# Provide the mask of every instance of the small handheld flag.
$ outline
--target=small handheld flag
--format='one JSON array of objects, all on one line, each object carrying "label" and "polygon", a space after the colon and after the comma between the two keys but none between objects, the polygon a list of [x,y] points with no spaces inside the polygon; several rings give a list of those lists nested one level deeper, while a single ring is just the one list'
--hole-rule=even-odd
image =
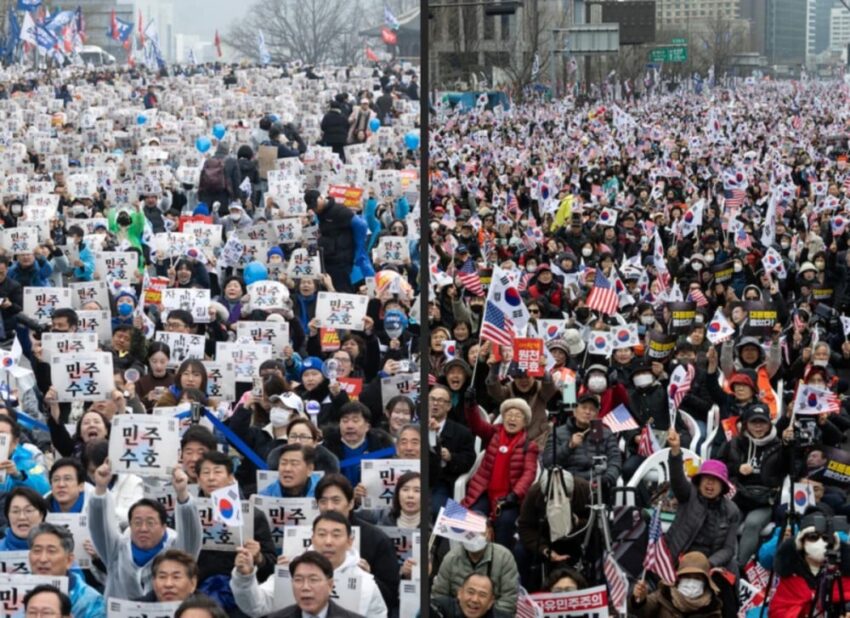
[{"label": "small handheld flag", "polygon": [[239,495],[238,484],[233,484],[215,491],[210,494],[213,505],[213,519],[230,527],[238,527],[243,525],[241,502]]}]

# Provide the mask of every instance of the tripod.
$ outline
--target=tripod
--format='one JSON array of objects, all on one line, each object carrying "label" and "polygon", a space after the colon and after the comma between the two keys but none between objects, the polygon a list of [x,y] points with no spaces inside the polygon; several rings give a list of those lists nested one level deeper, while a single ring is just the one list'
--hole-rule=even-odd
[{"label": "tripod", "polygon": [[[594,464],[591,470],[590,486],[591,490],[591,499],[590,514],[585,531],[582,547],[582,561],[584,566],[592,568],[597,559],[589,560],[588,555],[599,556],[599,561],[604,560],[603,555],[611,551],[611,538],[608,508],[603,498],[603,490],[601,477],[607,464],[607,456],[594,456]],[[596,573],[601,575],[602,569],[592,569]],[[606,578],[602,577],[595,578],[603,582]]]},{"label": "tripod", "polygon": [[[837,556],[829,556],[829,553],[824,573],[818,578],[819,582],[818,590],[814,597],[808,614],[809,618],[814,618],[816,607],[820,604],[824,611],[823,615],[829,618],[841,618],[846,615],[845,611],[846,603],[842,579],[842,575],[838,561]],[[838,586],[839,602],[838,608],[832,607],[835,601],[833,598],[833,590],[837,582]]]}]

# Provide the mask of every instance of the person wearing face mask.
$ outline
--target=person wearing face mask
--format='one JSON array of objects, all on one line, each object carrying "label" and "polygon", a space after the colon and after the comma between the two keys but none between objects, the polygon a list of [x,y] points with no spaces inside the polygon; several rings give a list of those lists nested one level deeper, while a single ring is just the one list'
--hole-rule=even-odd
[{"label": "person wearing face mask", "polygon": [[672,585],[662,581],[654,592],[648,593],[647,583],[642,580],[636,584],[629,599],[630,614],[634,613],[638,618],[681,618],[685,617],[716,618],[723,616],[722,604],[717,586],[712,580],[710,574],[711,566],[706,556],[702,552],[694,551],[681,556],[676,574],[676,582]]},{"label": "person wearing face mask", "polygon": [[145,229],[146,219],[142,209],[141,203],[136,203],[131,211],[128,207],[112,208],[107,212],[108,231],[115,236],[118,245],[125,241],[139,252],[139,267],[144,269],[144,265],[142,237]]},{"label": "person wearing face mask", "polygon": [[[840,541],[838,534],[833,531],[831,518],[815,512],[802,518],[799,530],[793,538],[786,539],[778,548],[775,560],[776,573],[780,578],[768,609],[768,618],[783,618],[787,616],[825,615],[846,618],[848,614],[846,602],[850,597],[850,545]],[[829,568],[826,558],[829,550],[837,551],[838,560],[835,566],[837,572],[830,595],[831,601],[827,606],[825,596],[827,582],[826,577]],[[840,605],[843,598],[845,605]]]},{"label": "person wearing face mask", "polygon": [[747,407],[741,417],[739,434],[721,447],[717,457],[725,463],[730,472],[730,478],[736,489],[734,500],[744,518],[744,526],[738,549],[738,563],[745,564],[755,552],[758,545],[760,531],[771,519],[772,507],[784,476],[789,472],[790,446],[783,445],[776,427],[771,424],[769,409],[764,403],[757,403]]},{"label": "person wearing face mask", "polygon": [[638,323],[638,329],[639,335],[643,336],[649,331],[653,330],[656,326],[657,322],[655,315],[653,306],[648,303],[642,303],[637,307]]},{"label": "person wearing face mask", "polygon": [[[754,372],[758,398],[770,407],[772,417],[776,416],[778,408],[777,398],[771,382],[781,367],[782,359],[778,333],[774,331],[767,353],[759,340],[755,337],[745,336],[736,343],[732,340],[725,341],[721,346],[720,359],[720,366],[727,381],[736,371],[747,370]],[[737,359],[733,353],[737,351]]]},{"label": "person wearing face mask", "polygon": [[678,502],[676,517],[665,535],[670,553],[674,560],[685,552],[698,551],[706,555],[712,568],[723,567],[737,576],[739,569],[737,558],[737,532],[741,517],[739,508],[725,496],[733,488],[728,479],[728,469],[721,460],[703,460],[698,473],[689,481],[684,470],[680,436],[673,428],[668,433],[667,444],[670,448],[668,462],[671,488]]},{"label": "person wearing face mask", "polygon": [[222,218],[222,224],[224,233],[229,236],[233,232],[252,226],[254,222],[246,212],[241,202],[237,201],[233,201],[228,206],[228,212],[227,216]]},{"label": "person wearing face mask", "polygon": [[605,365],[595,363],[586,368],[584,375],[584,384],[586,391],[598,397],[600,402],[599,418],[603,417],[609,412],[621,404],[628,406],[629,402],[629,396],[626,387],[621,383],[611,382],[608,369]]}]

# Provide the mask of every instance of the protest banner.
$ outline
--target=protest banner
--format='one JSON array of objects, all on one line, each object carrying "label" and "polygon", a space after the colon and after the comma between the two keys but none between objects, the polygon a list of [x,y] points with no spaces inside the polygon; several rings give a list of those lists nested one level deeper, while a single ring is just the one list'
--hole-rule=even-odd
[{"label": "protest banner", "polygon": [[23,253],[31,253],[39,246],[38,230],[30,227],[15,227],[2,230],[2,235],[0,239],[3,248],[10,254],[15,255]]},{"label": "protest banner", "polygon": [[814,470],[810,471],[808,477],[813,480],[817,480],[826,484],[846,489],[850,488],[850,453],[840,449],[832,447],[822,447],[823,454],[826,461],[824,465]]},{"label": "protest banner", "polygon": [[41,338],[42,352],[42,361],[49,364],[54,354],[74,354],[84,352],[96,352],[98,342],[96,332],[79,332],[57,333],[47,332],[43,333]]},{"label": "protest banner", "polygon": [[[285,526],[284,533],[282,555],[289,558],[293,558],[299,555],[305,551],[310,547],[313,532],[311,523],[310,525],[292,526]],[[352,549],[360,553],[360,526],[352,526]]]},{"label": "protest banner", "polygon": [[380,265],[384,264],[403,265],[410,261],[410,257],[407,238],[400,236],[383,236],[379,239],[375,253],[375,257],[374,262]]},{"label": "protest banner", "polygon": [[321,279],[322,273],[322,267],[321,258],[318,253],[311,255],[308,249],[304,248],[298,248],[293,251],[287,264],[286,274],[289,278],[294,280],[307,279]]},{"label": "protest banner", "polygon": [[109,286],[106,280],[96,280],[87,282],[72,282],[69,286],[72,291],[72,300],[73,308],[80,310],[87,302],[97,302],[101,308],[106,309],[110,306]]},{"label": "protest banner", "polygon": [[271,222],[272,231],[276,237],[277,243],[287,245],[298,243],[302,238],[302,228],[300,220],[296,217],[287,217]]},{"label": "protest banner", "polygon": [[760,301],[750,301],[744,304],[747,311],[747,319],[743,330],[745,336],[765,337],[770,336],[777,320],[777,310],[772,303],[768,303]]},{"label": "protest banner", "polygon": [[110,316],[108,311],[104,310],[77,310],[77,314],[79,321],[78,332],[92,332],[96,334],[99,342],[102,345],[109,343],[111,339],[112,332]]},{"label": "protest banner", "polygon": [[237,547],[249,539],[253,538],[254,529],[253,503],[249,500],[242,500],[240,505],[242,510],[242,526],[236,527],[230,527],[223,523],[215,520],[213,504],[210,498],[199,498],[195,499],[200,516],[202,528],[202,549],[235,552]]},{"label": "protest banner", "polygon": [[670,302],[667,306],[670,313],[670,333],[676,335],[689,334],[696,316],[696,302],[684,301],[686,302]]},{"label": "protest banner", "polygon": [[68,578],[64,576],[55,576],[24,574],[16,574],[5,573],[0,575],[0,617],[5,618],[14,618],[23,613],[23,599],[29,591],[40,585],[48,585],[56,587],[64,593],[68,595]]},{"label": "protest banner", "polygon": [[246,321],[240,320],[237,324],[237,338],[241,338],[246,337],[251,339],[256,343],[271,345],[273,354],[277,358],[282,358],[284,348],[290,344],[289,326],[288,322],[282,321]]},{"label": "protest banner", "polygon": [[415,580],[412,581],[402,580],[400,584],[400,616],[415,616],[419,610],[421,603],[421,594],[420,589],[421,585],[421,581]]},{"label": "protest banner", "polygon": [[410,397],[418,391],[419,383],[419,375],[412,373],[400,373],[386,378],[381,378],[381,389],[382,405],[386,406],[391,399],[398,395],[404,395]]},{"label": "protest banner", "polygon": [[163,478],[150,477],[143,479],[143,497],[154,500],[162,504],[166,511],[166,524],[174,530],[175,524],[176,495],[170,481]]},{"label": "protest banner", "polygon": [[[272,538],[276,547],[283,548],[284,531],[287,527],[296,526],[302,526],[309,527],[320,512],[315,499],[311,498],[286,498],[263,496],[256,494],[252,496],[255,509],[265,514],[270,526]],[[258,484],[258,493],[264,488]]]},{"label": "protest banner", "polygon": [[91,541],[91,535],[89,529],[87,509],[81,513],[69,513],[51,512],[47,514],[45,520],[49,523],[67,528],[74,539],[74,556],[77,563],[81,569],[87,569],[91,568],[92,559],[86,550],[84,545],[86,541]]},{"label": "protest banner", "polygon": [[162,294],[164,290],[168,288],[169,280],[167,277],[151,277],[147,279],[143,292],[143,297],[145,306],[159,306],[162,302]]},{"label": "protest banner", "polygon": [[259,375],[259,367],[264,361],[273,359],[272,346],[268,344],[253,344],[222,342],[216,342],[216,361],[231,363],[234,371],[234,378],[236,382],[252,382],[255,376]]},{"label": "protest banner", "polygon": [[389,526],[378,526],[391,540],[396,551],[399,565],[400,568],[406,559],[411,558],[418,560],[418,555],[414,556],[412,552],[413,550],[413,537],[417,531],[411,528],[404,528]]},{"label": "protest banner", "polygon": [[169,367],[176,368],[185,360],[190,358],[194,359],[203,360],[205,353],[205,339],[203,335],[198,335],[161,331],[157,331],[154,336],[154,340],[167,344],[171,352],[168,364]]},{"label": "protest banner", "polygon": [[363,508],[370,509],[391,508],[398,477],[408,471],[419,472],[421,463],[417,460],[395,459],[363,459],[361,463],[361,482],[366,489],[366,495],[362,500]]},{"label": "protest banner", "polygon": [[534,338],[515,338],[513,341],[513,361],[516,365],[517,369],[524,371],[530,376],[535,377],[542,377],[545,372],[544,343],[542,339]]},{"label": "protest banner", "polygon": [[0,573],[13,574],[27,574],[31,573],[29,558],[29,550],[15,550],[13,551],[6,551],[0,552]]},{"label": "protest banner", "polygon": [[328,197],[334,198],[336,202],[353,209],[358,210],[362,207],[362,200],[364,192],[362,188],[351,186],[330,185],[327,192]]},{"label": "protest banner", "polygon": [[570,592],[554,593],[536,593],[529,596],[543,612],[543,616],[547,618],[605,618],[609,617],[608,604],[608,593],[605,585],[601,585]]},{"label": "protest banner", "polygon": [[282,283],[275,281],[260,281],[252,284],[248,286],[248,293],[250,296],[250,306],[251,310],[259,310],[268,311],[276,309],[286,309],[289,298],[289,291]]},{"label": "protest banner", "polygon": [[109,455],[114,474],[137,474],[143,477],[170,477],[174,469],[178,465],[179,437],[178,423],[176,419],[159,416],[139,415],[118,415],[113,420],[109,441]]},{"label": "protest banner", "polygon": [[167,312],[174,310],[184,310],[189,312],[196,324],[204,324],[210,321],[209,309],[210,305],[210,290],[206,289],[192,288],[167,288],[162,290],[161,299],[161,305],[167,320]]},{"label": "protest banner", "polygon": [[125,600],[113,598],[106,599],[107,609],[107,618],[172,618],[181,602],[146,602]]},{"label": "protest banner", "polygon": [[51,360],[51,376],[52,384],[57,392],[59,402],[92,401],[100,401],[111,398],[114,387],[112,354],[107,352],[86,352],[69,354],[53,354]]},{"label": "protest banner", "polygon": [[235,379],[235,371],[232,362],[225,362],[204,360],[203,362],[207,372],[207,397],[225,401],[232,401],[236,398]]},{"label": "protest banner", "polygon": [[43,324],[48,324],[55,308],[72,308],[71,289],[63,287],[23,287],[23,310],[25,314]]},{"label": "protest banner", "polygon": [[369,299],[365,296],[350,294],[319,292],[315,313],[315,317],[320,327],[354,330],[361,330],[364,326],[363,318],[365,317]]},{"label": "protest banner", "polygon": [[137,254],[132,252],[114,251],[99,251],[95,253],[95,276],[99,279],[111,284],[116,281],[125,286],[128,286],[136,283],[136,275],[138,271],[138,264],[139,260]]},{"label": "protest banner", "polygon": [[653,360],[661,360],[666,359],[674,352],[676,345],[676,340],[675,336],[659,333],[654,331],[649,333],[649,346],[647,352],[648,357]]}]

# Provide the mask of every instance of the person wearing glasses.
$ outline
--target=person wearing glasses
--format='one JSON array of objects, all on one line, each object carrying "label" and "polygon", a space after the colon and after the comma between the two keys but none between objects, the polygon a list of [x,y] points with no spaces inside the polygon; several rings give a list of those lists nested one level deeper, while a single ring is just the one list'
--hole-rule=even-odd
[{"label": "person wearing glasses", "polygon": [[[341,586],[349,577],[357,577],[360,581],[360,593],[356,609],[360,614],[339,614],[344,616],[360,615],[378,618],[386,618],[388,614],[386,605],[372,575],[362,567],[359,553],[353,547],[353,533],[350,521],[340,512],[326,511],[315,518],[312,525],[311,545],[303,555],[315,553],[328,561],[329,569],[322,569],[322,573],[306,572],[298,568],[300,555],[290,562],[293,591],[297,606],[308,615],[322,616],[329,600],[316,591],[323,592],[329,583],[329,593],[337,579]],[[249,616],[286,616],[288,611],[296,611],[296,607],[281,608],[275,605],[275,578],[271,578],[259,586],[249,556],[240,550],[230,585],[240,609]],[[282,556],[277,564],[286,564],[289,560]],[[278,613],[271,613],[279,609]]]},{"label": "person wearing glasses", "polygon": [[4,506],[4,514],[9,524],[5,535],[0,541],[0,552],[9,551],[20,551],[28,549],[28,538],[30,531],[44,520],[48,511],[48,505],[45,499],[30,487],[17,487],[7,494]]},{"label": "person wearing glasses", "polygon": [[[315,452],[314,466],[316,471],[326,473],[339,472],[339,460],[335,455],[321,444],[323,436],[321,432],[310,420],[303,416],[295,416],[286,427],[286,444],[299,444],[313,448]],[[279,453],[281,446],[270,452],[267,462],[271,470],[275,468],[279,458]]]},{"label": "person wearing glasses", "polygon": [[59,577],[67,577],[73,617],[94,618],[106,614],[106,608],[103,596],[86,583],[79,570],[71,570],[75,561],[74,552],[75,539],[67,527],[44,522],[34,528],[29,535],[29,558],[30,570],[33,575]]},{"label": "person wearing glasses", "polygon": [[24,596],[23,602],[25,618],[72,618],[72,604],[70,598],[59,589],[51,585],[45,584],[35,587]]},{"label": "person wearing glasses", "polygon": [[454,491],[454,486],[458,477],[470,470],[475,460],[474,437],[466,426],[447,418],[452,406],[451,392],[448,387],[439,384],[431,387],[428,394],[429,432],[429,482],[431,493],[431,514],[434,519]]}]

